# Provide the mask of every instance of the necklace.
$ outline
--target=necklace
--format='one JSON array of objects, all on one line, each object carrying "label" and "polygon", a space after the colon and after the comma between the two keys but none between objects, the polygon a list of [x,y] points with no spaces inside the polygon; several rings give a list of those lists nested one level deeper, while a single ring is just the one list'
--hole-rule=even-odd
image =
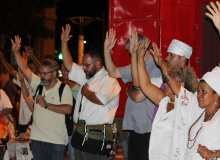
[{"label": "necklace", "polygon": [[[187,147],[190,149],[193,147],[196,141],[196,139],[198,135],[198,134],[202,128],[202,125],[200,128],[196,133],[195,137],[191,140],[190,137],[190,133],[192,128],[199,120],[206,111],[206,108],[197,120],[196,120],[190,128],[188,134],[188,143]],[[220,107],[219,105],[212,114],[208,120],[209,122],[211,120]],[[189,143],[190,141],[194,141],[192,146],[190,147],[189,148]]]}]

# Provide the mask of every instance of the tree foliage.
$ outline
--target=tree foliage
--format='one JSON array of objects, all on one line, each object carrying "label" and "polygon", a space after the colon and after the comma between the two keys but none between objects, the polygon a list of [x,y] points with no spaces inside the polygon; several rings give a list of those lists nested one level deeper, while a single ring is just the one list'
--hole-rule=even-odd
[{"label": "tree foliage", "polygon": [[50,37],[53,38],[54,36],[54,31],[46,27],[43,22],[44,19],[42,15],[43,15],[44,11],[46,8],[50,8],[56,6],[58,0],[0,0],[0,35],[5,34],[9,36],[13,36],[18,34],[21,35],[25,35],[29,34],[35,36],[33,37],[45,38],[45,39]]}]

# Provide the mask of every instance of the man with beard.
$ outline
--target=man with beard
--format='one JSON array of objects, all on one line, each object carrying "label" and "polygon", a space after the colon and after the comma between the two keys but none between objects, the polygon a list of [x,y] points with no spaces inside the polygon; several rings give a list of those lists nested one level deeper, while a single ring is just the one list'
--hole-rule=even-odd
[{"label": "man with beard", "polygon": [[119,96],[120,88],[119,84],[115,78],[110,78],[107,71],[105,69],[102,64],[102,61],[100,53],[96,51],[91,51],[84,53],[81,66],[74,63],[68,49],[68,42],[71,36],[69,35],[71,28],[69,24],[67,24],[65,30],[63,29],[61,36],[61,47],[63,55],[63,61],[64,65],[70,73],[69,74],[69,79],[74,81],[81,85],[81,87],[77,97],[74,114],[74,121],[77,125],[76,129],[73,135],[72,141],[71,143],[74,148],[74,154],[76,160],[103,160],[107,159],[106,154],[108,154],[112,147],[113,136],[112,129],[113,120],[118,106],[119,100]]},{"label": "man with beard", "polygon": [[[68,137],[66,129],[65,120],[65,114],[70,114],[72,110],[72,106],[73,98],[71,91],[68,85],[65,85],[61,98],[59,94],[59,90],[61,83],[57,78],[59,66],[54,60],[47,59],[42,62],[39,68],[39,76],[35,75],[31,71],[23,61],[19,52],[21,40],[22,39],[15,35],[15,44],[12,39],[12,49],[14,53],[17,64],[21,71],[22,71],[33,90],[37,95],[35,99],[34,106],[29,106],[30,111],[33,112],[33,119],[32,128],[30,136],[33,156],[35,160],[65,160],[65,146],[68,142]],[[43,85],[42,90],[42,94],[38,95],[40,90],[36,91],[40,83]]]}]

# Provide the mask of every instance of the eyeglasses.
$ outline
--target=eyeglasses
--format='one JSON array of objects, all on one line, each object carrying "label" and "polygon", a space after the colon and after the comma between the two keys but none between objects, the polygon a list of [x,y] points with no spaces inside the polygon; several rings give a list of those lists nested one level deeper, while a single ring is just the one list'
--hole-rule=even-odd
[{"label": "eyeglasses", "polygon": [[39,76],[44,75],[45,77],[48,73],[52,73],[54,71],[50,72],[41,72],[43,73],[39,72],[38,73]]},{"label": "eyeglasses", "polygon": [[84,63],[80,64],[82,67],[87,67],[92,64],[98,61],[95,61],[89,64],[82,64]]}]

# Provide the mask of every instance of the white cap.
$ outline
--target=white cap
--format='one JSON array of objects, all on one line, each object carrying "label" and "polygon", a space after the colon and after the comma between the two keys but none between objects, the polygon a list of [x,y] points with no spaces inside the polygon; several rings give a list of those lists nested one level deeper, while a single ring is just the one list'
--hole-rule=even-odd
[{"label": "white cap", "polygon": [[187,44],[175,39],[174,38],[168,48],[168,51],[166,51],[172,53],[182,56],[186,56],[187,59],[191,59],[190,58],[192,54],[192,49],[193,51],[192,47],[191,47]]},{"label": "white cap", "polygon": [[201,78],[206,81],[209,86],[217,93],[218,93],[219,96],[220,94],[220,67],[218,66],[217,66],[210,72],[208,72]]}]

